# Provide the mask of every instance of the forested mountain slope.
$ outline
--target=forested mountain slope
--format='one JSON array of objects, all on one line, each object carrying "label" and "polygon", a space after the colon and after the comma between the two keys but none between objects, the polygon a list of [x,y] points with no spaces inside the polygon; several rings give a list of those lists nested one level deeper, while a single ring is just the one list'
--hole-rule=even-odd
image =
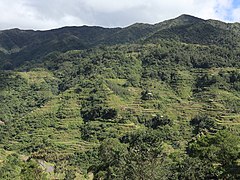
[{"label": "forested mountain slope", "polygon": [[239,25],[210,20],[204,20],[187,15],[183,15],[177,18],[152,25],[138,23],[125,28],[77,27],[68,27],[47,31],[24,31],[16,29],[0,32],[1,59],[0,84],[0,179],[147,179],[239,179],[240,141],[239,137],[240,129],[240,72]]},{"label": "forested mountain slope", "polygon": [[86,49],[102,45],[112,45],[130,43],[139,43],[143,41],[151,42],[155,42],[162,39],[167,39],[196,44],[208,44],[228,47],[233,48],[239,47],[239,24],[229,24],[222,22],[210,20],[204,20],[188,15],[182,15],[174,19],[165,21],[154,25],[137,23],[128,27],[122,28],[109,28],[81,26],[82,27],[67,27],[45,31],[38,31],[14,29],[2,31],[0,33],[0,60],[2,69],[11,69],[20,65],[27,61],[37,60],[41,61],[43,57],[52,52],[64,52],[75,49]]}]

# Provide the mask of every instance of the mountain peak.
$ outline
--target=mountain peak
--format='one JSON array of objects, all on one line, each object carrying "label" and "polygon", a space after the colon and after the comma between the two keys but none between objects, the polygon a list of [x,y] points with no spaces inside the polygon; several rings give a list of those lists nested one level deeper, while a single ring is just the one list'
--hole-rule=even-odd
[{"label": "mountain peak", "polygon": [[177,20],[178,20],[186,22],[193,22],[194,23],[195,22],[206,21],[202,19],[197,17],[185,14],[183,14],[178,17],[174,19]]},{"label": "mountain peak", "polygon": [[161,22],[157,24],[155,24],[155,28],[156,26],[159,30],[163,29],[166,29],[178,26],[187,25],[189,25],[197,23],[205,22],[205,20],[201,19],[200,18],[185,14],[183,14],[173,19],[168,20]]}]

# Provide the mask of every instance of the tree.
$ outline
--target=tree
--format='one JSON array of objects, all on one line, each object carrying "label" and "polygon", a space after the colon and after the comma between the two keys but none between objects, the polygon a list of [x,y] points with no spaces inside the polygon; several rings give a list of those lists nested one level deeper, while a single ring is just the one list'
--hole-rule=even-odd
[{"label": "tree", "polygon": [[67,170],[66,169],[65,174],[64,180],[74,180],[76,177],[75,173],[77,173],[73,170]]},{"label": "tree", "polygon": [[154,117],[145,123],[147,127],[154,129],[156,129],[160,126],[164,126],[168,125],[171,126],[173,125],[173,121],[170,119],[166,117],[160,116],[162,115],[158,115]]},{"label": "tree", "polygon": [[209,162],[204,160],[202,160],[197,157],[189,157],[188,155],[184,155],[186,156],[182,158],[184,159],[179,160],[173,164],[172,165],[170,169],[171,173],[168,175],[168,179],[173,179],[173,180],[177,179],[194,180],[216,179],[217,179],[217,172],[213,165]]},{"label": "tree", "polygon": [[190,126],[191,124],[194,128],[194,133],[197,134],[198,134],[204,131],[209,131],[211,132],[216,128],[215,121],[213,118],[209,117],[206,115],[199,115],[195,117],[190,121]]},{"label": "tree", "polygon": [[216,168],[219,172],[221,178],[226,178],[233,177],[235,178],[240,177],[240,172],[235,170],[239,168],[237,161],[240,157],[240,146],[239,148],[240,141],[239,137],[226,130],[221,130],[214,134],[209,134],[200,136],[196,141],[190,143],[188,147],[188,152],[190,156],[195,157],[199,157],[200,159],[208,161],[212,163]]},{"label": "tree", "polygon": [[95,177],[101,179],[99,178],[110,179],[122,179],[124,175],[122,174],[125,172],[126,164],[127,147],[127,145],[126,144],[122,144],[118,139],[110,138],[111,139],[107,139],[102,142],[99,148],[99,155],[100,161],[101,161],[99,165],[95,167]]},{"label": "tree", "polygon": [[47,180],[47,176],[46,175],[36,162],[33,160],[31,159],[29,160],[23,164],[21,171],[21,179],[24,180],[34,179],[37,180]]},{"label": "tree", "polygon": [[43,171],[35,161],[31,159],[25,162],[21,161],[17,154],[12,154],[7,157],[2,166],[0,166],[0,179],[13,180],[11,179],[22,180],[28,180],[32,179],[41,180],[46,180],[46,175]]},{"label": "tree", "polygon": [[164,168],[163,169],[162,164],[166,159],[166,155],[167,154],[163,153],[163,149],[162,144],[163,144],[163,140],[161,136],[157,130],[153,130],[149,129],[149,130],[130,134],[124,137],[123,136],[122,142],[127,143],[129,144],[127,160],[127,167],[125,172],[124,179],[134,179],[138,180],[149,179],[159,179],[162,175],[161,173]]}]

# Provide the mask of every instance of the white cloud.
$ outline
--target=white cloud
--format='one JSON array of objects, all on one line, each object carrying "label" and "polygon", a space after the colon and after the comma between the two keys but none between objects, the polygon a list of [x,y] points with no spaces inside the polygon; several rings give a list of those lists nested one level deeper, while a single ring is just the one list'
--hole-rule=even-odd
[{"label": "white cloud", "polygon": [[95,11],[100,12],[107,13],[111,13],[119,11],[132,9],[137,8],[144,8],[144,6],[148,4],[148,1],[146,0],[140,0],[142,1],[136,0],[104,0],[104,2],[99,0],[86,0],[88,1],[83,1],[86,6],[89,7]]},{"label": "white cloud", "polygon": [[[111,27],[116,26],[126,26],[133,23],[138,22],[156,23],[167,19],[176,17],[182,14],[191,14],[206,19],[215,19],[224,20],[228,19],[229,10],[232,10],[232,0],[0,0],[0,29],[12,28],[16,27],[26,29],[49,29],[64,26],[77,25],[81,25],[85,24],[90,25],[98,25]],[[231,13],[235,20],[239,20],[238,16],[239,10],[236,9]]]},{"label": "white cloud", "polygon": [[232,13],[232,20],[235,22],[240,22],[240,8],[235,8]]}]

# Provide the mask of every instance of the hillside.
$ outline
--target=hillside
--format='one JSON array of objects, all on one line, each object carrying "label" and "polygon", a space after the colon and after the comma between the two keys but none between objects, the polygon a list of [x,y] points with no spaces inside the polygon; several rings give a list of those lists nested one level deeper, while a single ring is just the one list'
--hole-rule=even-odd
[{"label": "hillside", "polygon": [[0,31],[1,58],[0,85],[0,179],[80,179],[230,179],[239,179],[240,146],[240,80],[239,25],[210,20],[204,20],[187,15],[153,25],[137,23],[125,28],[79,27],[65,27],[60,29],[45,31],[25,31],[17,29]]},{"label": "hillside", "polygon": [[5,69],[11,69],[24,63],[38,60],[41,61],[43,57],[52,52],[64,52],[75,49],[87,49],[103,45],[112,45],[130,43],[138,43],[144,41],[150,42],[155,42],[159,40],[165,39],[197,44],[203,44],[223,46],[234,49],[239,47],[239,24],[229,24],[222,22],[210,20],[204,20],[188,15],[182,15],[174,19],[165,21],[154,25],[137,23],[128,27],[122,28],[108,28],[83,26],[79,27],[67,27],[45,31],[38,31],[14,29],[2,31],[0,33],[0,68]]}]

